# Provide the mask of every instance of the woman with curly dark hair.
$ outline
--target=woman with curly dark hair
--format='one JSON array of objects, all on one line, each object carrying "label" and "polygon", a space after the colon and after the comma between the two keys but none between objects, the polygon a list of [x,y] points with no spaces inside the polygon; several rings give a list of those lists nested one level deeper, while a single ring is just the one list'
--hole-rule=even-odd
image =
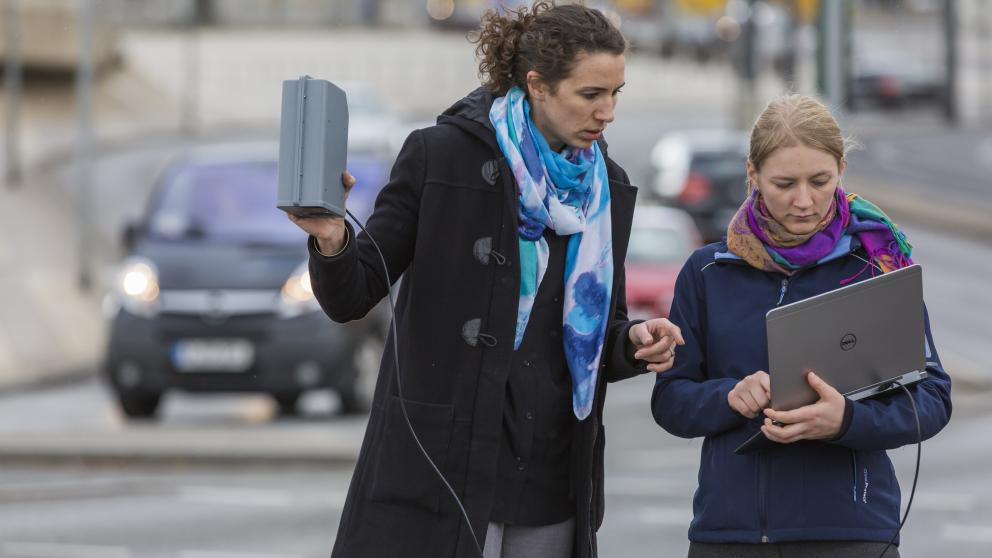
[{"label": "woman with curly dark hair", "polygon": [[[334,557],[479,557],[525,558],[588,558],[596,555],[596,532],[603,518],[603,406],[607,382],[670,369],[680,333],[668,320],[628,321],[624,293],[624,262],[636,192],[623,169],[607,157],[602,135],[611,122],[624,75],[625,38],[601,12],[581,6],[537,2],[531,9],[485,14],[475,41],[484,85],[445,111],[434,126],[410,134],[362,235],[340,218],[290,218],[309,234],[311,285],[325,312],[337,322],[362,318],[403,274],[396,311],[397,338],[389,338],[366,435],[338,531]],[[408,431],[405,415],[458,498],[452,498]],[[398,350],[403,400],[399,396],[393,346]],[[382,250],[388,274],[384,270],[372,238]],[[346,173],[346,190],[355,183]]]}]

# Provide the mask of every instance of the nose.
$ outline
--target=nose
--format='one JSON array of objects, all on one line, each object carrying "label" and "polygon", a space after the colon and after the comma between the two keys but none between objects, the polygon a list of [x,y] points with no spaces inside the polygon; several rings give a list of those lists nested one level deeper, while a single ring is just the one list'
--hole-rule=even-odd
[{"label": "nose", "polygon": [[615,96],[611,96],[601,105],[599,106],[594,114],[594,118],[603,123],[604,125],[613,122],[615,118],[615,109],[617,100]]},{"label": "nose", "polygon": [[798,208],[804,211],[812,207],[814,203],[810,186],[806,184],[801,184],[797,190],[796,198],[794,200],[794,205]]}]

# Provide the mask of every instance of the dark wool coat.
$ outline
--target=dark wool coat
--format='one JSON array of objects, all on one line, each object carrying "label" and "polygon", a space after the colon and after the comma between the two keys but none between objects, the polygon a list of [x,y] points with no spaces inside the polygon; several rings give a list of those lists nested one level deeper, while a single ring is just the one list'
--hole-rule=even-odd
[{"label": "dark wool coat", "polygon": [[[379,256],[368,236],[349,230],[351,240],[341,254],[327,258],[310,248],[310,270],[314,291],[326,314],[339,323],[363,317],[387,292],[387,287],[403,274],[396,307],[397,339],[388,338],[369,422],[337,534],[333,558],[474,558],[478,555],[457,505],[415,445],[400,408],[393,347],[398,346],[402,393],[409,418],[425,448],[462,500],[482,545],[494,499],[507,378],[511,363],[521,275],[518,259],[517,185],[497,143],[488,115],[493,97],[480,88],[439,116],[437,125],[410,134],[366,225],[388,263],[389,277],[385,277]],[[607,383],[645,372],[631,359],[624,292],[624,263],[636,193],[622,168],[607,158],[610,182],[614,275],[611,310],[593,413],[577,424],[572,451],[572,478],[576,507],[576,558],[596,557],[596,531],[603,521],[603,437],[602,412]]]}]

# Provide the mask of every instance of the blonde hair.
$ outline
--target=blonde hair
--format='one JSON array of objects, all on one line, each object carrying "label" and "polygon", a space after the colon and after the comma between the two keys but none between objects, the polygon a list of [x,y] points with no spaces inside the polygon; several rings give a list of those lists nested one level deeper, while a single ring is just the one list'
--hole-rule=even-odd
[{"label": "blonde hair", "polygon": [[788,94],[772,100],[757,119],[750,134],[749,159],[756,170],[760,170],[761,164],[776,150],[783,147],[805,146],[823,151],[833,156],[839,165],[843,163],[847,149],[854,143],[844,138],[837,122],[826,106],[813,97],[797,94]]}]

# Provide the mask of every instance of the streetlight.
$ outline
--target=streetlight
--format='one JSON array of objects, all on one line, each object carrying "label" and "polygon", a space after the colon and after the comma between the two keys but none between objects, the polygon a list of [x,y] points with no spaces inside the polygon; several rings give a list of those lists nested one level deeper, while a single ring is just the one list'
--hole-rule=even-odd
[{"label": "streetlight", "polygon": [[74,166],[77,197],[78,253],[78,282],[81,289],[87,291],[93,287],[91,263],[92,255],[91,229],[92,205],[92,169],[90,160],[92,141],[92,105],[93,71],[92,50],[94,17],[92,0],[80,0],[78,29],[79,33],[79,55],[76,79],[77,91],[77,130]]},{"label": "streetlight", "polygon": [[4,88],[6,104],[5,151],[5,168],[4,177],[6,184],[10,187],[20,184],[22,177],[20,161],[19,130],[19,106],[22,84],[20,53],[20,33],[18,16],[19,12],[17,0],[7,0],[5,7],[5,23],[4,28],[6,39],[4,61]]}]

